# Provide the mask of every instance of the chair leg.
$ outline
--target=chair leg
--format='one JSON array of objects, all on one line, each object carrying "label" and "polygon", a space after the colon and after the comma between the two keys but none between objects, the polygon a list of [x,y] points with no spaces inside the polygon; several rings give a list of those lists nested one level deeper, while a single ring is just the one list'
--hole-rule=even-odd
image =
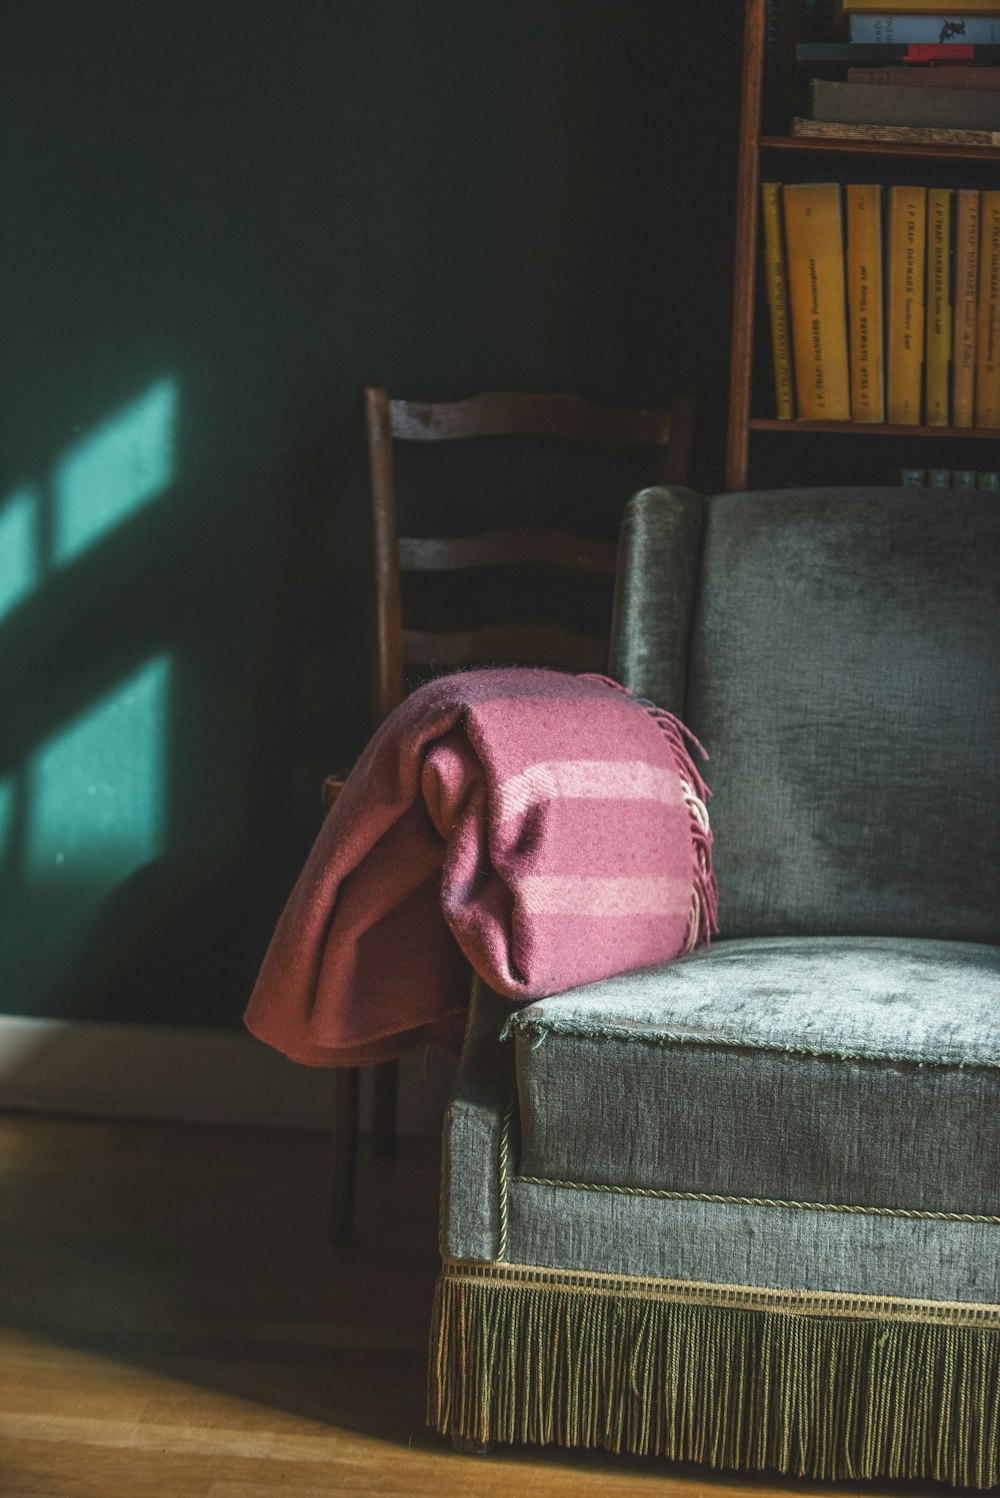
[{"label": "chair leg", "polygon": [[360,1073],[357,1068],[346,1068],[336,1072],[334,1112],[332,1194],[328,1233],[328,1240],[331,1246],[343,1246],[351,1242],[353,1223],[358,1152],[359,1093]]},{"label": "chair leg", "polygon": [[373,1120],[373,1142],[375,1155],[392,1158],[396,1148],[398,1077],[398,1063],[394,1060],[376,1065],[374,1072]]}]

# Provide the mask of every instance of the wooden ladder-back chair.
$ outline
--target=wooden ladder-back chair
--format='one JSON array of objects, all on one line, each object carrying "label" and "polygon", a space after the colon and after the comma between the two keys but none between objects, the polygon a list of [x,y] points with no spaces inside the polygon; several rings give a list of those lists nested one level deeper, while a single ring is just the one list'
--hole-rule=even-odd
[{"label": "wooden ladder-back chair", "polygon": [[[648,481],[681,484],[690,481],[696,406],[695,396],[679,396],[665,408],[620,408],[595,404],[576,395],[487,392],[459,402],[431,404],[391,399],[385,387],[371,385],[363,388],[370,476],[375,623],[374,710],[379,723],[401,702],[407,690],[406,667],[423,668],[426,673],[492,663],[539,665],[575,670],[606,670],[611,611],[600,636],[561,620],[492,622],[465,629],[426,631],[404,628],[401,578],[404,573],[442,573],[484,568],[556,568],[607,578],[615,572],[617,543],[546,525],[497,528],[450,538],[398,535],[395,444],[500,438],[539,439],[659,451]],[[359,1072],[349,1069],[338,1074],[334,1148],[335,1161],[330,1236],[335,1243],[349,1242],[352,1227],[358,1132]],[[378,1154],[392,1154],[395,1139],[396,1063],[375,1067],[373,1143]],[[614,496],[613,530],[634,483],[627,480]],[[339,784],[328,781],[327,801],[334,799]]]}]

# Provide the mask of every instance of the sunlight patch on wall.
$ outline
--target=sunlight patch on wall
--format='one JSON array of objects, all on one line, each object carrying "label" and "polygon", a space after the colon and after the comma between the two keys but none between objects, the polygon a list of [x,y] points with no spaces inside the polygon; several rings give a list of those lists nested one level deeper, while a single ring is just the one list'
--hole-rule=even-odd
[{"label": "sunlight patch on wall", "polygon": [[61,563],[76,557],[141,506],[160,496],[173,482],[177,417],[178,390],[174,379],[164,378],[69,449],[56,464],[53,472],[54,522],[54,560]]},{"label": "sunlight patch on wall", "polygon": [[40,546],[40,493],[32,486],[24,486],[0,501],[0,619],[21,601],[37,586],[41,571]]},{"label": "sunlight patch on wall", "polygon": [[87,885],[92,893],[105,892],[163,851],[165,836],[166,752],[170,675],[169,657],[157,656],[34,752],[26,772],[27,822],[25,830],[24,877],[30,883]]}]

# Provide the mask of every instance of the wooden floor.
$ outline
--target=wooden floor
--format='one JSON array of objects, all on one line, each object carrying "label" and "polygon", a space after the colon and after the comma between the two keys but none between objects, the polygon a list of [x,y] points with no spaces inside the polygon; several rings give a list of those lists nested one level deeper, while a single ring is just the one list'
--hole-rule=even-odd
[{"label": "wooden floor", "polygon": [[521,1495],[659,1495],[663,1498],[768,1498],[795,1493],[916,1493],[912,1486],[830,1488],[770,1479],[740,1480],[660,1463],[548,1451],[501,1449],[484,1458],[457,1455],[423,1426],[425,1340],[436,1260],[437,1161],[432,1146],[406,1142],[398,1162],[363,1161],[357,1243],[336,1252],[325,1246],[328,1146],[317,1134],[0,1116],[0,1496],[13,1498],[302,1498],[363,1494],[517,1498]]}]

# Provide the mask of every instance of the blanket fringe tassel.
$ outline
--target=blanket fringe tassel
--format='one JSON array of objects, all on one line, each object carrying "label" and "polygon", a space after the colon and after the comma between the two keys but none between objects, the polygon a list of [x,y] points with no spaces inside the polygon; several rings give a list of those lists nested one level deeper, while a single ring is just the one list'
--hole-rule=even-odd
[{"label": "blanket fringe tassel", "polygon": [[695,765],[688,743],[704,757],[708,757],[700,743],[680,720],[643,699],[637,699],[666,735],[678,770],[693,839],[695,863],[690,917],[684,952],[693,951],[697,946],[710,944],[711,937],[718,932],[718,886],[712,869],[711,850],[713,841],[706,802],[711,794]]},{"label": "blanket fringe tassel", "polygon": [[628,688],[607,676],[591,674],[583,679],[600,681],[629,698],[645,711],[666,736],[680,780],[688,813],[694,848],[695,864],[689,922],[683,952],[688,953],[701,945],[710,945],[711,937],[718,932],[718,888],[712,867],[711,852],[713,841],[707,807],[711,793],[695,764],[692,750],[696,750],[703,760],[710,758],[699,740],[681,720],[646,698],[637,696]]},{"label": "blanket fringe tassel", "polygon": [[590,1296],[553,1288],[439,1278],[431,1339],[428,1420],[438,1431],[474,1442],[555,1444],[688,1460],[717,1468],[766,1469],[818,1479],[919,1478],[978,1489],[1000,1483],[1000,1331],[965,1325],[838,1318],[765,1310],[695,1305],[621,1295]]}]

